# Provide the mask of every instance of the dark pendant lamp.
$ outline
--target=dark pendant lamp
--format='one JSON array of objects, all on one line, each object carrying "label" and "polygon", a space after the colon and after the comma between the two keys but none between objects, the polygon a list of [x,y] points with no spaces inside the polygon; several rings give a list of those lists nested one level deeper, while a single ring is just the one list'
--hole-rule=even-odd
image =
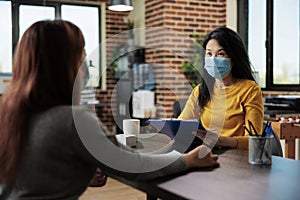
[{"label": "dark pendant lamp", "polygon": [[111,3],[109,7],[108,8],[109,10],[116,11],[129,11],[133,10],[133,8],[131,0],[111,0]]}]

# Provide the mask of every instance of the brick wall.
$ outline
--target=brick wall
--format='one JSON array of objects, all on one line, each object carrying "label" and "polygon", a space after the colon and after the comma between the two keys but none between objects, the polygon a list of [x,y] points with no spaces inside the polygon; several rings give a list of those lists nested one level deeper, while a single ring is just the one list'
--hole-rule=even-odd
[{"label": "brick wall", "polygon": [[[145,0],[146,46],[146,61],[155,64],[156,96],[156,101],[158,109],[158,113],[157,117],[172,117],[172,105],[176,99],[180,99],[187,98],[192,89],[184,77],[181,69],[183,61],[189,59],[189,53],[191,42],[194,41],[193,35],[197,35],[202,36],[217,26],[226,25],[226,0]],[[115,78],[111,74],[109,66],[106,73],[107,77],[107,91],[97,91],[97,96],[101,103],[102,112],[100,118],[104,125],[111,131],[114,129],[115,125],[113,117],[113,112],[115,112],[115,98],[112,98],[112,92],[116,82]],[[129,12],[111,12],[106,7],[106,37],[109,38],[127,29],[126,23],[124,21],[124,17],[128,16]],[[110,64],[109,56],[112,45],[108,44],[107,51],[107,64]],[[103,0],[97,0],[100,2],[110,2]]]},{"label": "brick wall", "polygon": [[[157,85],[156,93],[157,97],[158,113],[158,117],[172,117],[172,106],[175,100],[187,98],[191,88],[184,79],[181,68],[184,60],[181,55],[186,55],[186,49],[190,48],[189,44],[193,39],[193,35],[198,35],[201,37],[214,28],[226,24],[226,0],[145,0],[145,21],[147,29],[146,40],[146,61],[155,64],[155,73]],[[97,96],[101,103],[101,120],[106,127],[111,131],[115,128],[115,122],[113,118],[113,114],[116,110],[115,97],[112,98],[112,92],[115,86],[116,82],[110,71],[110,67],[107,66],[107,91],[97,91]],[[127,29],[127,26],[123,18],[128,16],[129,12],[114,12],[110,11],[106,8],[106,37],[109,38]],[[264,91],[263,93],[264,97],[269,96],[284,95],[299,95],[299,92],[291,93],[274,92]],[[108,44],[107,51],[107,64],[111,63],[110,55],[113,44]],[[109,0],[85,0],[88,1],[106,2],[108,7]]]},{"label": "brick wall", "polygon": [[172,117],[172,106],[175,100],[187,98],[192,89],[191,87],[182,74],[182,64],[184,60],[190,60],[189,50],[192,48],[192,42],[195,41],[194,36],[197,35],[201,38],[207,33],[214,28],[226,24],[226,0],[146,0],[146,27],[161,27],[155,31],[148,31],[146,38],[146,61],[155,64],[155,72],[157,85],[156,89],[158,112],[158,117]]}]

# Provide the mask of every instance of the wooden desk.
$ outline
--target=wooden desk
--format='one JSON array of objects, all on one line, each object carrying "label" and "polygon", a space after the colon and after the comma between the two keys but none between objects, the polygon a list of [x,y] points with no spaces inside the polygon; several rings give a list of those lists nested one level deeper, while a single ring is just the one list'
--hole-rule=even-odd
[{"label": "wooden desk", "polygon": [[152,199],[159,198],[168,200],[185,199],[195,199],[216,200],[214,199],[231,200],[241,199],[246,200],[298,200],[300,195],[299,189],[300,185],[300,161],[280,157],[272,156],[273,161],[272,165],[252,165],[248,163],[248,152],[239,150],[228,150],[219,155],[220,167],[216,169],[203,171],[192,171],[171,177],[163,178],[148,182],[135,182],[113,175],[112,177],[126,184],[143,191],[148,194],[148,199]]},{"label": "wooden desk", "polygon": [[[134,147],[127,147],[131,150],[135,152],[142,153],[155,153],[153,154],[165,153],[171,150],[174,142],[169,137],[164,134],[156,133],[147,133],[145,134],[140,134],[138,140],[137,145]],[[126,146],[126,139],[124,134],[117,134],[116,137],[117,141],[121,144],[125,146]]]}]

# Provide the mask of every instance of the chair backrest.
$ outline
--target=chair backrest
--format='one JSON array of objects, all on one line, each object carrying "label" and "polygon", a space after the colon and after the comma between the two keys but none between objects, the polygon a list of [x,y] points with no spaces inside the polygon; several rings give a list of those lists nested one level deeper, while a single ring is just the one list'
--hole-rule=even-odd
[{"label": "chair backrest", "polygon": [[186,101],[186,99],[182,100],[178,100],[174,102],[173,107],[173,117],[176,118],[181,114],[181,112],[183,109],[185,105]]},{"label": "chair backrest", "polygon": [[280,140],[277,135],[275,131],[273,130],[275,129],[272,129],[271,134],[273,135],[272,148],[272,155],[283,157],[283,153],[281,145]]}]

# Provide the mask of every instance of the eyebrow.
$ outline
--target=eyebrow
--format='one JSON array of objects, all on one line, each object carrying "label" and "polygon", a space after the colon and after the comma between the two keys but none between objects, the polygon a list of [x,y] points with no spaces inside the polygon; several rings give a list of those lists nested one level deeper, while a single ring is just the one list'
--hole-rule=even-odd
[{"label": "eyebrow", "polygon": [[[226,51],[222,48],[217,50],[219,51],[218,52],[222,51]],[[211,51],[213,50],[210,49],[205,49]]]}]

